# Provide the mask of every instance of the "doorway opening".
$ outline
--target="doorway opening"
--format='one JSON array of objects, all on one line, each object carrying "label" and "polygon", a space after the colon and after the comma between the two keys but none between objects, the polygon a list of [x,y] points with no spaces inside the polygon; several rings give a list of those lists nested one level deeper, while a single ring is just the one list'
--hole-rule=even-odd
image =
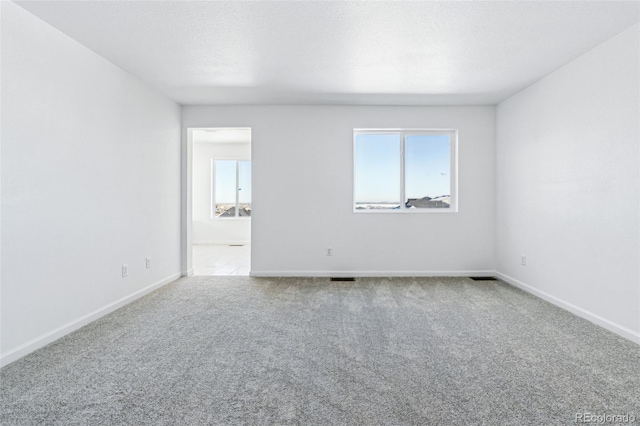
[{"label": "doorway opening", "polygon": [[252,178],[251,149],[251,128],[199,128],[190,130],[190,137],[192,144],[191,193],[192,262],[194,275],[250,275],[251,255]]}]

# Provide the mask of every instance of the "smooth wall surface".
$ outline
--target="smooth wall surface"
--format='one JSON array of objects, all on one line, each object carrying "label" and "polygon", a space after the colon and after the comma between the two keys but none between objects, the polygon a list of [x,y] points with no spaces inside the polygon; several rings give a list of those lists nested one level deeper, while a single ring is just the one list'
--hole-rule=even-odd
[{"label": "smooth wall surface", "polygon": [[[251,127],[253,172],[252,275],[445,275],[494,270],[495,192],[495,107],[402,107],[318,106],[185,106],[183,110],[183,144],[188,144],[187,129],[197,127]],[[459,213],[422,214],[360,214],[352,212],[353,148],[353,128],[459,128]],[[332,248],[333,256],[326,256],[326,248]]]},{"label": "smooth wall surface", "polygon": [[[512,280],[576,312],[628,336],[640,333],[640,158],[640,120],[639,25],[635,25],[497,106],[497,270]],[[527,255],[527,266],[521,266],[521,255]]]},{"label": "smooth wall surface", "polygon": [[212,159],[251,159],[251,147],[249,143],[210,143],[193,141],[193,186],[192,190],[193,198],[193,244],[231,244],[250,243],[251,237],[251,218],[228,218],[216,219],[212,218],[212,170],[211,165]]},{"label": "smooth wall surface", "polygon": [[[160,96],[138,80],[10,2],[1,2],[2,74],[2,276],[1,311],[2,329],[1,352],[5,363],[52,340],[153,286],[175,278],[180,268],[180,106]],[[128,264],[128,277],[121,278],[122,264]],[[145,257],[152,257],[152,269],[145,269]]]}]

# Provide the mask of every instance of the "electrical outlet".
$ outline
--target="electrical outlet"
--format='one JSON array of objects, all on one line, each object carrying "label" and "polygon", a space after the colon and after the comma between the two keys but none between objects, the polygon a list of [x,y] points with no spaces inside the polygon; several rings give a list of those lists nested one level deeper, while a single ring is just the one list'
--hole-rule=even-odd
[{"label": "electrical outlet", "polygon": [[326,256],[332,256],[333,253],[332,248],[327,248],[326,252]]},{"label": "electrical outlet", "polygon": [[526,266],[527,260],[526,255],[522,255],[521,258],[521,264],[522,266]]},{"label": "electrical outlet", "polygon": [[124,265],[122,265],[122,276],[123,278],[128,276],[128,265],[126,264]]},{"label": "electrical outlet", "polygon": [[149,269],[151,268],[151,257],[146,257],[146,268]]}]

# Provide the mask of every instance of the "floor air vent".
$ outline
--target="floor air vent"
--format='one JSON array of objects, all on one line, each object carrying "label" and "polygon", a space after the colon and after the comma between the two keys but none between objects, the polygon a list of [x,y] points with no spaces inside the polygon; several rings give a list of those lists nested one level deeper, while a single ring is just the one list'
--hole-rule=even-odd
[{"label": "floor air vent", "polygon": [[342,282],[347,281],[351,282],[355,281],[355,278],[351,277],[332,277],[331,276],[330,281]]},{"label": "floor air vent", "polygon": [[494,277],[468,277],[471,279],[475,281],[496,281],[498,280]]}]

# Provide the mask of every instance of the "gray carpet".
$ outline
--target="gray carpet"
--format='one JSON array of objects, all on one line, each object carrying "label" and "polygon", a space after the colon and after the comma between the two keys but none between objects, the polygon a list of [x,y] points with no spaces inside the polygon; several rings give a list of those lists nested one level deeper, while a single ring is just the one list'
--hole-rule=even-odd
[{"label": "gray carpet", "polygon": [[452,425],[545,425],[574,423],[576,412],[640,415],[640,347],[543,301],[500,282],[475,282],[465,278],[359,279],[355,282],[331,283],[326,279],[263,279],[244,277],[196,277],[181,279],[0,370],[0,421],[3,425],[226,424],[269,425],[273,424]]}]

